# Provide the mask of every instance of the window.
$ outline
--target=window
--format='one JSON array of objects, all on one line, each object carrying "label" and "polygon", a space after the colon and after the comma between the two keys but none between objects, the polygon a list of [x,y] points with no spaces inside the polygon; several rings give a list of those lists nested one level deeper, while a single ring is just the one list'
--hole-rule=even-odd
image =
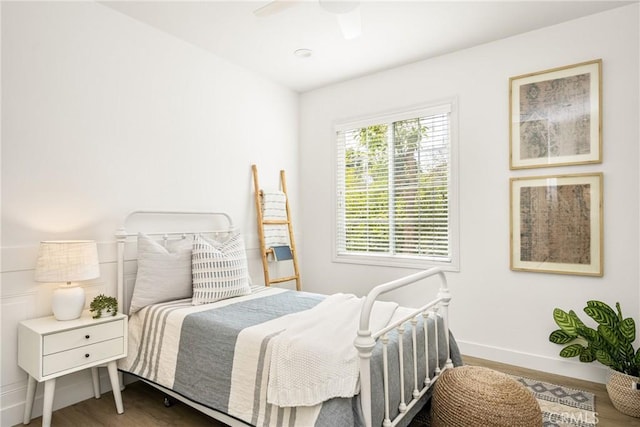
[{"label": "window", "polygon": [[430,265],[438,265],[453,270],[457,269],[457,224],[454,157],[455,102],[451,101],[444,104],[341,124],[336,127],[337,144],[335,261],[423,267]]}]

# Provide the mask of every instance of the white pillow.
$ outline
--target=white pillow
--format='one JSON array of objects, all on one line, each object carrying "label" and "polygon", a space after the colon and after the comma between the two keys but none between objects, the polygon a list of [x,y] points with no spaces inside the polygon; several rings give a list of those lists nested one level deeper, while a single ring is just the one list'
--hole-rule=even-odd
[{"label": "white pillow", "polygon": [[167,248],[144,234],[140,233],[138,237],[138,266],[136,280],[129,313],[132,314],[148,305],[161,302],[191,297],[193,288],[192,284],[191,265],[192,239],[171,240],[167,241]]},{"label": "white pillow", "polygon": [[246,255],[243,239],[239,233],[235,233],[227,240],[223,242],[216,242],[201,236],[196,236],[193,245],[192,261],[193,291],[192,304],[196,305],[214,302],[220,300],[238,296],[246,295],[251,293]]}]

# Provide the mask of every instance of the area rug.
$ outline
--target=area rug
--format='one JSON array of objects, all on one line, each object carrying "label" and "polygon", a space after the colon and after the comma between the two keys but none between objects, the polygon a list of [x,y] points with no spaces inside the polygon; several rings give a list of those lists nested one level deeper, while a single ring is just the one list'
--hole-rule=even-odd
[{"label": "area rug", "polygon": [[[573,389],[528,378],[514,376],[514,378],[526,387],[536,398],[542,410],[544,427],[596,427],[597,421],[593,394],[585,391]],[[431,406],[428,404],[412,421],[408,427],[430,427],[429,411]]]},{"label": "area rug", "polygon": [[543,415],[543,427],[595,427],[597,422],[597,415],[595,412],[594,395],[588,392],[548,383],[532,379],[521,377],[513,377],[530,390],[536,398],[541,408]]}]

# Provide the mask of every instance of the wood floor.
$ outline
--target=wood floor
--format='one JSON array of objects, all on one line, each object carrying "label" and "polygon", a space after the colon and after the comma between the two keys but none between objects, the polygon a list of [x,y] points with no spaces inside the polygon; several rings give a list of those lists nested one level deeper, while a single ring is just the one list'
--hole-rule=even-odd
[{"label": "wood floor", "polygon": [[[105,393],[100,400],[90,399],[54,412],[52,418],[53,427],[71,426],[94,427],[92,426],[122,427],[209,426],[223,427],[224,425],[181,403],[177,403],[167,409],[163,404],[164,395],[155,389],[141,382],[137,382],[127,386],[122,395],[125,407],[125,413],[120,415],[116,413],[112,393]],[[620,413],[611,404],[604,385],[541,372],[471,357],[465,355],[464,364],[484,366],[509,374],[522,376],[586,391],[594,393],[598,422],[597,427],[640,427],[640,418],[633,418]],[[36,426],[41,425],[41,418],[34,418],[29,425]]]},{"label": "wood floor", "polygon": [[[127,385],[122,392],[122,396],[125,410],[123,414],[117,414],[112,392],[104,393],[100,399],[89,399],[53,412],[52,417],[52,427],[103,427],[167,427],[171,426],[190,427],[223,427],[224,425],[182,403],[177,403],[168,408],[163,405],[164,394],[152,387],[140,381]],[[40,417],[31,420],[29,426],[40,426],[42,421]]]}]

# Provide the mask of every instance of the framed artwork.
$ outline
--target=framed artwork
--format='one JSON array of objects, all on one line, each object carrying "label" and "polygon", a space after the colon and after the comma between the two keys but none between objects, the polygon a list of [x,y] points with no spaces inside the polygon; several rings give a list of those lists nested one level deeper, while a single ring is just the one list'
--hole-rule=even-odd
[{"label": "framed artwork", "polygon": [[579,164],[600,163],[602,159],[601,118],[602,114],[601,77],[602,60],[592,61],[519,76],[510,78],[510,169],[520,169]]},{"label": "framed artwork", "polygon": [[602,201],[603,173],[560,175],[534,177],[510,178],[511,209],[511,253],[510,266],[512,270],[595,276],[603,276],[603,206]]}]

